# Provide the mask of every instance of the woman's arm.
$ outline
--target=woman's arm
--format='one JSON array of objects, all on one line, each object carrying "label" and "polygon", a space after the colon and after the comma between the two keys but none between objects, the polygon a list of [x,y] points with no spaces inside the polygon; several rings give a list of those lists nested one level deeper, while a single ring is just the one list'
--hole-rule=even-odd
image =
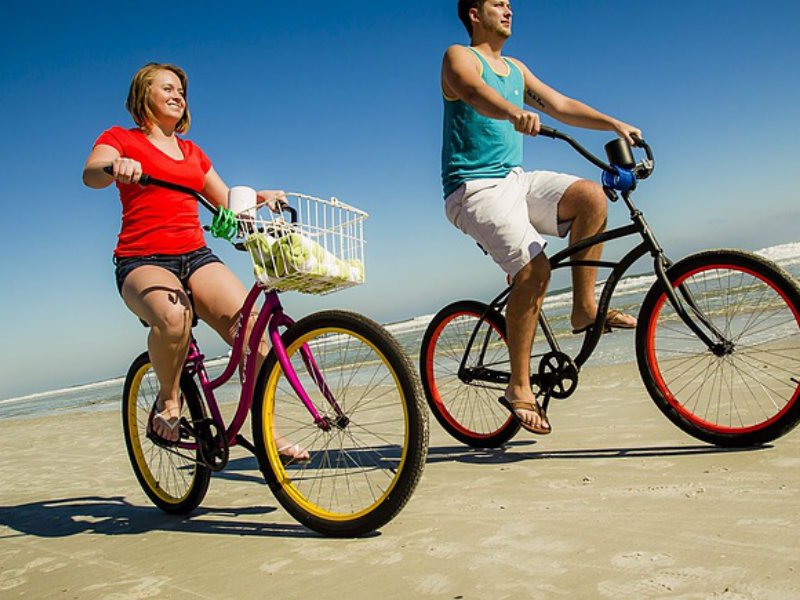
[{"label": "woman's arm", "polygon": [[[96,189],[105,188],[115,180],[125,183],[137,183],[142,174],[142,166],[137,160],[121,157],[117,149],[111,146],[103,144],[99,144],[94,147],[86,161],[83,171],[83,182],[86,186]],[[110,165],[113,169],[113,175],[107,174],[103,169]]]},{"label": "woman's arm", "polygon": [[[217,206],[228,208],[228,198],[229,188],[215,171],[212,166],[206,174],[204,187],[202,193],[207,199]],[[277,205],[285,201],[285,192],[282,190],[259,190],[257,194],[259,204],[266,204],[271,210],[275,211],[279,210]]]}]

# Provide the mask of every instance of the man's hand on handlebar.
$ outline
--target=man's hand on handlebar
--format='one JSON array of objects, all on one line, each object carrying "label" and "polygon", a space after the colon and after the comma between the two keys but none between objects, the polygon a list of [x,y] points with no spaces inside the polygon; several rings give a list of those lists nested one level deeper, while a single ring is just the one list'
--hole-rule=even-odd
[{"label": "man's hand on handlebar", "polygon": [[534,136],[538,134],[540,125],[540,118],[538,114],[534,112],[523,110],[521,110],[512,116],[509,120],[513,125],[515,130],[526,135]]},{"label": "man's hand on handlebar", "polygon": [[626,140],[631,146],[639,146],[643,136],[641,130],[633,126],[620,121],[615,120],[613,124],[614,131],[622,138]]}]

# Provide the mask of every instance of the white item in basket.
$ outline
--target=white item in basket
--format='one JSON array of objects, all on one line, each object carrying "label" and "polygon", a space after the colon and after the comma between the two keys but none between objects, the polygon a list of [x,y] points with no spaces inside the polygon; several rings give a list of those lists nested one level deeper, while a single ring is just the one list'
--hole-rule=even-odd
[{"label": "white item in basket", "polygon": [[244,216],[255,219],[256,215],[257,197],[256,191],[252,188],[245,186],[235,186],[229,189],[228,200],[228,209],[238,216]]}]

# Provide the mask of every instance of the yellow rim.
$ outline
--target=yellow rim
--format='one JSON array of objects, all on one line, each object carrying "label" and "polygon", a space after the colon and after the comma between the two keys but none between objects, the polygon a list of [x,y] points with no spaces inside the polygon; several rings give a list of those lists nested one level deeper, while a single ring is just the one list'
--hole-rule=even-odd
[{"label": "yellow rim", "polygon": [[404,434],[402,452],[396,474],[387,489],[373,503],[356,513],[343,513],[326,510],[312,502],[299,490],[292,480],[290,473],[286,471],[280,459],[275,438],[272,434],[274,422],[275,397],[278,383],[283,373],[278,362],[272,370],[265,393],[262,422],[262,435],[265,442],[269,462],[281,486],[294,502],[307,512],[323,519],[342,522],[355,520],[371,512],[384,502],[396,485],[405,467],[409,434],[409,418],[403,390],[396,373],[382,352],[371,342],[352,330],[334,327],[316,329],[299,338],[286,349],[290,360],[300,348],[314,338],[330,334],[344,334],[360,340],[374,351],[392,375],[397,390],[400,395],[404,422]]},{"label": "yellow rim", "polygon": [[[151,363],[146,363],[136,374],[132,383],[127,401],[127,419],[131,445],[138,469],[146,481],[148,488],[156,494],[164,503],[178,504],[186,499],[192,488],[191,481],[187,486],[186,492],[180,497],[176,498],[163,489],[153,474],[144,456],[144,452],[142,447],[137,414],[139,392],[143,378],[152,367]],[[193,472],[192,479],[195,477]]]}]

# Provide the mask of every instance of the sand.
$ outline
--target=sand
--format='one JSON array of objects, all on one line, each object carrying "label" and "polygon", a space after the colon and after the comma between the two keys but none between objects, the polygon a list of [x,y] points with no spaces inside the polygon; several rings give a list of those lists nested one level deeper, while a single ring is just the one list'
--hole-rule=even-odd
[{"label": "sand", "polygon": [[507,598],[644,598],[795,599],[800,597],[800,429],[764,448],[726,451],[692,439],[668,422],[649,399],[633,366],[585,370],[575,396],[551,405],[554,434],[540,439],[522,432],[502,451],[474,451],[454,441],[432,420],[429,462],[416,494],[397,518],[373,536],[354,540],[325,539],[301,527],[276,503],[261,479],[254,458],[237,448],[227,469],[214,477],[203,505],[189,518],[170,517],[151,506],[136,482],[126,457],[118,412],[87,412],[0,422],[4,450],[0,457],[0,597],[7,598],[388,598],[500,599]]}]

